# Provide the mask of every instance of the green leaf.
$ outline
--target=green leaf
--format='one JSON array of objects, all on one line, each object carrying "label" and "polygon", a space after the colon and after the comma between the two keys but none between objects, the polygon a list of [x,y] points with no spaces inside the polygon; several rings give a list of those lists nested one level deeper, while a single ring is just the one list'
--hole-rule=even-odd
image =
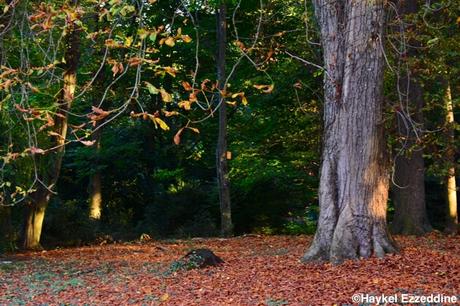
[{"label": "green leaf", "polygon": [[427,42],[427,45],[432,45],[436,43],[439,39],[440,38],[436,37],[431,39]]},{"label": "green leaf", "polygon": [[155,87],[155,86],[150,83],[145,81],[144,83],[145,83],[148,90],[150,94],[154,94],[155,95],[159,93],[161,91]]},{"label": "green leaf", "polygon": [[149,36],[150,41],[155,42],[157,38],[157,34],[156,32],[152,32]]}]

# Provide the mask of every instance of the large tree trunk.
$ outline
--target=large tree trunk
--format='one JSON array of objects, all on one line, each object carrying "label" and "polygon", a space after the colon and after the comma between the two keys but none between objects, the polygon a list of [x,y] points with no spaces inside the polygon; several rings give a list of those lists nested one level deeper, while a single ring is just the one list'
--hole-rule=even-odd
[{"label": "large tree trunk", "polygon": [[227,28],[226,15],[226,6],[223,0],[221,0],[218,16],[217,25],[217,38],[218,42],[217,63],[217,71],[219,95],[219,130],[216,154],[217,170],[217,177],[219,193],[221,220],[221,232],[222,236],[227,237],[233,235],[233,228],[231,214],[230,192],[228,176],[227,147],[227,112],[225,98],[222,93],[225,91],[225,83],[226,79],[225,66],[226,32]]},{"label": "large tree trunk", "polygon": [[30,195],[30,199],[27,204],[23,236],[23,248],[31,250],[41,248],[40,241],[41,234],[45,212],[51,196],[51,189],[54,188],[58,180],[65,150],[65,143],[67,138],[68,118],[68,113],[73,102],[76,85],[76,76],[78,63],[80,55],[79,50],[80,40],[79,36],[80,30],[78,26],[73,22],[69,22],[66,37],[65,64],[63,78],[63,87],[60,97],[58,101],[57,114],[54,119],[55,122],[54,131],[56,135],[51,142],[54,148],[56,147],[51,156],[45,156],[44,158],[49,157],[49,164],[41,165],[47,169],[41,169],[40,180],[47,186],[39,185],[36,191]]},{"label": "large tree trunk", "polygon": [[[392,189],[392,197],[395,209],[394,218],[392,224],[392,231],[397,234],[414,235],[421,235],[432,230],[426,213],[425,190],[425,184],[424,180],[425,168],[423,156],[423,148],[417,145],[417,137],[420,137],[420,132],[417,136],[415,129],[423,125],[423,114],[422,109],[424,105],[423,90],[410,68],[408,71],[403,71],[402,75],[399,80],[399,89],[401,96],[402,103],[406,106],[398,118],[398,127],[400,135],[403,139],[406,151],[401,156],[396,156],[394,182]],[[418,0],[401,0],[398,4],[398,11],[401,17],[410,14],[415,14],[418,10]],[[408,47],[407,56],[412,57],[417,55],[417,50],[413,47]],[[417,46],[418,42],[413,39],[409,38],[409,46]],[[418,126],[411,125],[414,120]],[[410,115],[410,117],[405,116],[407,111]]]},{"label": "large tree trunk", "polygon": [[447,131],[448,145],[447,152],[448,174],[446,178],[446,194],[448,213],[445,231],[450,234],[458,234],[458,222],[457,199],[457,190],[455,172],[456,174],[455,165],[455,132],[453,127],[454,121],[455,123],[454,117],[453,104],[450,84],[447,81],[446,91],[444,99],[446,110],[446,117]]},{"label": "large tree trunk", "polygon": [[387,253],[396,251],[395,245],[387,229],[386,214],[389,184],[388,167],[382,119],[383,87],[383,73],[384,65],[381,41],[383,37],[384,21],[385,14],[383,0],[369,1],[344,1],[314,0],[315,12],[320,26],[326,73],[325,82],[324,129],[323,150],[319,193],[320,213],[317,230],[313,243],[302,259],[306,261],[329,261],[340,264],[343,260],[370,256],[374,254],[380,257]]}]

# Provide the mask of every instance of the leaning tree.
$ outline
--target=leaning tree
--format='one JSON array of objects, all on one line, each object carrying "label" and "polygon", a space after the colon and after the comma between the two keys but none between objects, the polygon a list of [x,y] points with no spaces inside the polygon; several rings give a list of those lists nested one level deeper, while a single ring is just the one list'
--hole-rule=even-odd
[{"label": "leaning tree", "polygon": [[385,148],[384,129],[382,120],[383,106],[383,87],[384,53],[382,40],[384,33],[385,6],[383,0],[344,1],[314,0],[316,18],[320,28],[325,70],[324,134],[319,196],[320,212],[317,231],[313,243],[302,259],[306,261],[330,261],[339,264],[342,260],[370,256],[374,254],[380,257],[387,253],[396,251],[396,246],[387,229],[386,217],[389,183],[389,169]]}]

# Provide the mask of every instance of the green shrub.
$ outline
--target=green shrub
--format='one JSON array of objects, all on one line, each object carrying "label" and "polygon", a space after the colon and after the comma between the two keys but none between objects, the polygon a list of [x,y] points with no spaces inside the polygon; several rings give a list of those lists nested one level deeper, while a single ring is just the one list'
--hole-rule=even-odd
[{"label": "green shrub", "polygon": [[49,246],[61,245],[70,246],[79,245],[94,241],[97,229],[94,222],[89,219],[88,216],[87,204],[77,200],[62,201],[58,198],[54,198],[49,205],[45,219],[43,232],[45,233],[42,238],[42,244]]},{"label": "green shrub", "polygon": [[318,206],[309,206],[302,215],[292,215],[284,225],[283,229],[283,233],[291,235],[310,234],[310,235],[315,233],[317,225],[318,211]]}]

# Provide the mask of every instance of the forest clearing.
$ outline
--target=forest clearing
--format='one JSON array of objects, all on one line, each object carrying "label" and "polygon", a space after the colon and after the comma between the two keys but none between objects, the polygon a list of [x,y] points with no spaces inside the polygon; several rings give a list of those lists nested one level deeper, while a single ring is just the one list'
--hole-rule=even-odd
[{"label": "forest clearing", "polygon": [[460,303],[460,239],[459,208],[460,138],[460,0],[6,0],[0,0],[0,305],[212,305],[447,305]]},{"label": "forest clearing", "polygon": [[[406,294],[421,295],[440,294],[451,296],[460,293],[460,237],[446,237],[434,233],[423,237],[399,237],[395,238],[402,248],[401,254],[388,256],[383,259],[372,258],[358,261],[352,260],[337,266],[329,264],[303,264],[299,259],[312,239],[308,236],[263,236],[253,235],[224,239],[194,239],[163,242],[127,243],[53,250],[42,252],[18,254],[8,259],[13,263],[0,265],[0,304],[93,305],[317,305],[353,305],[352,295],[357,293],[380,295]],[[226,262],[220,266],[197,269],[171,271],[171,264],[192,248],[209,248]]]}]

